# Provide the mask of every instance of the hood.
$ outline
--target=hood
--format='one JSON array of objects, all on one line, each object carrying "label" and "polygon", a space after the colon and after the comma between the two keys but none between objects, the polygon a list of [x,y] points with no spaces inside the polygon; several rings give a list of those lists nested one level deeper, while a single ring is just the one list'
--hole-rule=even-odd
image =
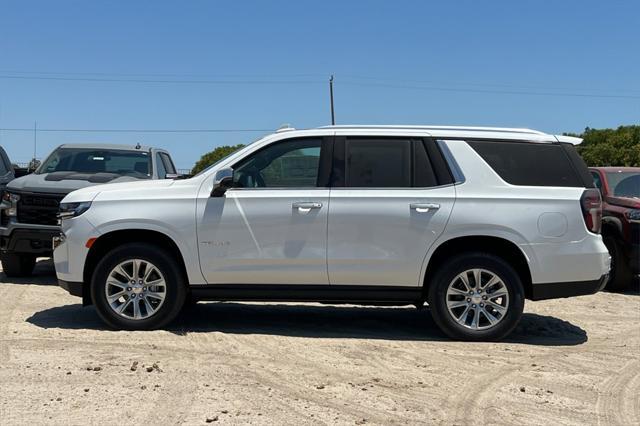
[{"label": "hood", "polygon": [[163,188],[173,185],[175,181],[170,179],[150,180],[137,180],[133,181],[96,185],[77,190],[69,194],[65,197],[64,202],[78,202],[93,201],[98,194],[122,191],[142,191]]},{"label": "hood", "polygon": [[6,186],[9,190],[44,193],[67,194],[72,191],[83,188],[103,184],[107,182],[113,183],[118,182],[138,182],[141,180],[129,176],[125,176],[109,173],[95,173],[91,174],[74,172],[55,172],[47,174],[30,174],[13,180]]},{"label": "hood", "polygon": [[606,201],[610,204],[616,205],[618,206],[631,208],[640,209],[640,199],[636,198],[623,197],[619,197],[607,196]]}]

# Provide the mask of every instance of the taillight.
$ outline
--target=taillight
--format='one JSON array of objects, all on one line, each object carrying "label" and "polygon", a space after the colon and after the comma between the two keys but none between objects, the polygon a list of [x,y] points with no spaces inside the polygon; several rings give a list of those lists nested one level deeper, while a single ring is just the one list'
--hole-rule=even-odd
[{"label": "taillight", "polygon": [[600,191],[597,189],[588,189],[583,192],[580,202],[585,223],[588,230],[593,233],[600,233],[602,218],[602,201]]}]

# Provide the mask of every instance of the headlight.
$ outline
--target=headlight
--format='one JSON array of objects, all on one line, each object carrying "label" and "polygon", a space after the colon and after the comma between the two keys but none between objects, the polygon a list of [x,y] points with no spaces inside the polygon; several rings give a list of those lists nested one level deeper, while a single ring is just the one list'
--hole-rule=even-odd
[{"label": "headlight", "polygon": [[633,209],[626,212],[625,211],[625,215],[629,220],[634,221],[640,221],[640,209]]},{"label": "headlight", "polygon": [[79,202],[74,203],[61,203],[59,207],[59,212],[58,217],[62,220],[79,216],[88,210],[91,206],[91,202]]},{"label": "headlight", "polygon": [[17,216],[17,204],[20,198],[19,194],[16,194],[5,191],[2,196],[2,202],[0,206],[4,211],[7,216],[13,217]]}]

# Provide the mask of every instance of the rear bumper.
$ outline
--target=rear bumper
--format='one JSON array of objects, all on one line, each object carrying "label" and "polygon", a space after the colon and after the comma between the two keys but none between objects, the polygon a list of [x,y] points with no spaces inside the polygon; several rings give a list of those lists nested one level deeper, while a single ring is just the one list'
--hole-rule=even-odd
[{"label": "rear bumper", "polygon": [[601,276],[610,273],[611,257],[600,235],[591,234],[582,240],[567,242],[547,242],[520,246],[530,259],[529,263],[532,281],[535,286],[549,283],[588,282],[598,281]]},{"label": "rear bumper", "polygon": [[603,289],[607,282],[608,274],[604,274],[600,279],[591,281],[568,282],[533,284],[532,287],[532,300],[544,300],[558,298],[565,298],[569,297],[594,294]]}]

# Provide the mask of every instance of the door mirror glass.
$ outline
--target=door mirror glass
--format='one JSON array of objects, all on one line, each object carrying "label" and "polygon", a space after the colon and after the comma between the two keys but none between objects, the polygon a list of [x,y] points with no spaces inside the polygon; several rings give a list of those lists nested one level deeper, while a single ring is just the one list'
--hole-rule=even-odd
[{"label": "door mirror glass", "polygon": [[233,177],[234,173],[232,168],[227,168],[218,171],[215,176],[213,188],[211,192],[211,197],[222,197],[227,190],[233,186]]},{"label": "door mirror glass", "polygon": [[33,159],[29,162],[28,167],[29,171],[33,171],[37,169],[40,165],[41,164],[40,160],[34,159]]}]

